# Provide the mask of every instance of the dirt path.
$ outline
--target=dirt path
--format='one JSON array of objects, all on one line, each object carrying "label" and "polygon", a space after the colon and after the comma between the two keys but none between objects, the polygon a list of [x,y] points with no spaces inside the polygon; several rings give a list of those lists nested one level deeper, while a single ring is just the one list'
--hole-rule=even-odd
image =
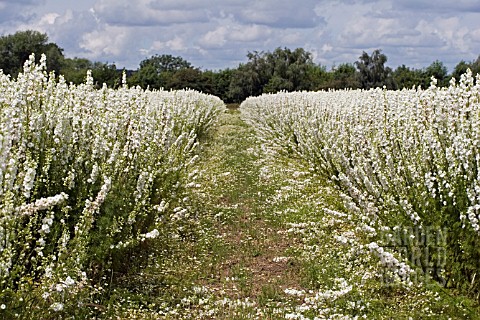
[{"label": "dirt path", "polygon": [[281,187],[268,170],[268,163],[251,129],[240,120],[238,111],[230,111],[221,119],[218,128],[210,143],[205,149],[203,169],[200,175],[202,187],[197,195],[200,203],[209,205],[209,213],[216,219],[213,228],[217,230],[217,238],[222,249],[218,250],[212,248],[211,255],[220,257],[210,276],[202,280],[202,289],[212,293],[225,308],[216,311],[216,316],[228,318],[238,316],[239,311],[246,318],[249,313],[268,318],[273,315],[273,309],[290,301],[284,291],[288,288],[296,288],[300,290],[301,286],[298,266],[293,259],[288,258],[298,241],[285,232],[283,217],[277,215],[279,208],[275,201],[275,197]]}]

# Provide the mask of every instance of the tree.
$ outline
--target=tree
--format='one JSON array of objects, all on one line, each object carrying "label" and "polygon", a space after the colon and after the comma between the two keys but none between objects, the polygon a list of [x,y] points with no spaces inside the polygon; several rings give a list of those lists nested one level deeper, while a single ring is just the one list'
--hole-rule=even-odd
[{"label": "tree", "polygon": [[264,55],[265,64],[267,69],[265,73],[269,80],[265,83],[266,87],[262,92],[274,92],[282,90],[293,91],[312,89],[308,76],[312,66],[314,65],[311,53],[306,51],[302,48],[297,48],[293,51],[287,48],[277,48],[271,53],[269,52]]},{"label": "tree", "polygon": [[270,78],[268,83],[263,87],[263,92],[266,93],[275,93],[279,91],[285,90],[286,91],[291,91],[294,87],[293,83],[287,79],[281,77],[277,75],[275,75]]},{"label": "tree", "polygon": [[46,34],[35,31],[28,30],[26,31],[19,31],[12,35],[8,35],[0,37],[0,67],[4,73],[15,77],[22,71],[24,62],[28,59],[31,54],[34,53],[38,62],[42,54],[46,54],[47,58],[47,71],[52,71],[59,72],[64,59],[63,50],[58,45],[48,42],[48,37]]},{"label": "tree", "polygon": [[480,74],[480,55],[479,55],[476,60],[471,62],[470,68],[472,72],[473,76],[474,75]]},{"label": "tree", "polygon": [[166,87],[168,82],[174,73],[183,69],[192,68],[191,64],[187,61],[180,57],[175,57],[171,55],[155,55],[142,61],[139,68],[132,78],[131,83],[135,85],[139,85],[144,88],[148,87],[157,89]]},{"label": "tree", "polygon": [[109,87],[114,88],[119,87],[122,75],[122,71],[117,69],[115,64],[111,64],[99,62],[93,62],[87,59],[81,58],[75,58],[71,59],[67,58],[64,61],[60,72],[68,83],[79,84],[85,82],[87,71],[91,69],[93,78],[97,87],[101,87],[105,83]]},{"label": "tree", "polygon": [[399,66],[393,73],[393,79],[397,88],[400,89],[406,88],[409,89],[414,87],[423,86],[423,71],[418,69],[412,69],[403,65]]},{"label": "tree", "polygon": [[325,89],[327,85],[331,82],[332,78],[332,74],[326,70],[325,66],[315,64],[311,64],[307,69],[306,73],[305,82],[308,84],[306,90],[314,90]]},{"label": "tree", "polygon": [[87,70],[91,70],[93,68],[93,64],[90,60],[83,58],[75,58],[71,59],[69,58],[65,58],[60,72],[64,77],[67,83],[79,84],[85,82],[86,77],[87,73]]},{"label": "tree", "polygon": [[380,49],[376,49],[370,56],[365,52],[359,57],[359,61],[355,62],[355,66],[357,67],[359,74],[359,81],[362,88],[367,89],[385,86],[390,89],[394,89],[394,83],[392,77],[392,72],[391,68],[385,66],[387,59],[386,55],[382,54]]},{"label": "tree", "polygon": [[453,72],[452,73],[452,77],[454,77],[458,82],[460,79],[461,75],[465,73],[471,66],[471,64],[466,62],[463,60],[461,60],[455,67]]},{"label": "tree", "polygon": [[169,78],[166,84],[166,89],[175,89],[173,90],[183,89],[187,88],[192,89],[206,93],[212,93],[212,85],[208,78],[202,72],[202,71],[196,68],[184,68],[173,72],[171,78]]},{"label": "tree", "polygon": [[256,96],[265,93],[271,93],[283,90],[291,91],[316,89],[312,80],[312,76],[320,74],[319,70],[315,70],[315,65],[312,60],[312,54],[299,47],[293,51],[287,48],[278,48],[271,52],[250,52],[246,55],[249,60],[246,64],[242,64],[234,71],[230,84],[228,97],[234,101],[239,102],[250,96]]},{"label": "tree", "polygon": [[437,60],[433,62],[432,63],[432,64],[425,69],[424,74],[424,81],[423,85],[424,87],[428,87],[429,86],[431,82],[431,78],[434,77],[437,81],[437,86],[441,87],[448,86],[449,81],[448,72],[446,67],[441,61]]},{"label": "tree", "polygon": [[92,70],[92,76],[97,87],[101,87],[104,84],[111,88],[116,88],[120,86],[121,82],[122,74],[122,70],[118,70],[115,64],[111,64],[99,62],[94,62]]},{"label": "tree", "polygon": [[152,66],[158,74],[163,72],[168,71],[172,72],[192,67],[190,63],[181,57],[175,57],[171,55],[167,55],[155,55],[150,58],[143,60],[140,64],[140,69],[147,66]]},{"label": "tree", "polygon": [[211,94],[216,96],[223,100],[224,102],[229,103],[234,102],[229,96],[229,87],[235,70],[227,68],[227,69],[216,71],[217,72],[211,71],[204,71],[203,75],[211,85]]},{"label": "tree", "polygon": [[471,62],[466,62],[463,60],[458,63],[455,67],[454,71],[452,73],[452,77],[453,77],[458,81],[459,81],[462,74],[466,73],[467,69],[471,70],[474,76],[480,73],[480,55],[477,59]]},{"label": "tree", "polygon": [[245,65],[241,65],[237,69],[233,71],[230,84],[229,84],[227,97],[230,101],[238,103],[250,96],[260,95],[263,88],[259,84],[258,73],[250,67]]},{"label": "tree", "polygon": [[359,77],[354,65],[348,63],[344,63],[333,69],[333,74],[332,78],[330,82],[326,84],[327,88],[338,89],[345,89],[347,88],[356,89],[360,87],[360,84],[358,80]]},{"label": "tree", "polygon": [[249,96],[257,96],[263,93],[263,88],[268,82],[271,77],[273,72],[272,67],[266,57],[268,53],[255,51],[247,53],[247,57],[249,60],[246,64],[240,65],[238,69],[247,82],[248,83],[246,92],[250,93],[241,99],[242,100]]}]

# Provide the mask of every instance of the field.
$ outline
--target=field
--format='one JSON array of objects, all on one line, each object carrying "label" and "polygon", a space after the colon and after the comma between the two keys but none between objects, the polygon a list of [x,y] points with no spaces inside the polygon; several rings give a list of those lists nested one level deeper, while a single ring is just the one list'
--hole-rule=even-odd
[{"label": "field", "polygon": [[16,82],[1,74],[0,127],[0,221],[0,317],[7,319],[386,319],[478,319],[480,286],[477,274],[479,267],[480,151],[480,84],[468,73],[444,90],[432,84],[429,89],[393,91],[381,89],[283,93],[248,98],[237,108],[227,108],[220,99],[193,91],[144,91],[138,88],[94,89],[91,77],[83,85],[73,86],[47,75],[44,64],[36,65],[30,60]]}]

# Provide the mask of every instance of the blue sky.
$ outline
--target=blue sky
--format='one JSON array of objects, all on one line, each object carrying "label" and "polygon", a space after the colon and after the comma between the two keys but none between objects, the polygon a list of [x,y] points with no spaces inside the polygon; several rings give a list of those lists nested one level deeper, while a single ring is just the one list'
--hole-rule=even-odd
[{"label": "blue sky", "polygon": [[296,48],[301,47],[313,53],[315,62],[330,68],[341,63],[356,61],[363,51],[370,53],[376,49],[382,49],[388,58],[387,64],[394,68],[401,64],[417,68],[426,67],[437,59],[445,63],[450,72],[460,60],[473,61],[480,55],[480,0],[437,0],[433,1],[411,0],[191,0],[0,0],[0,35],[11,34],[17,31],[31,29],[47,33],[50,40],[63,48],[66,57],[83,57],[96,61],[114,63],[119,67],[137,69],[140,61],[155,54],[170,54],[183,57],[197,67],[214,70],[237,66],[241,62],[247,62],[246,54],[250,51],[271,51],[278,47]]}]

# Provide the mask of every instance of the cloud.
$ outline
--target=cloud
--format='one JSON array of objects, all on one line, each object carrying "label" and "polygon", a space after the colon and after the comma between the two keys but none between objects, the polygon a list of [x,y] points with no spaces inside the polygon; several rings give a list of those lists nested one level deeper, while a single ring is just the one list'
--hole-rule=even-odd
[{"label": "cloud", "polygon": [[[198,0],[194,1],[188,0],[151,0],[149,3],[149,7],[156,10],[186,10],[187,7],[189,11],[190,10],[199,10],[197,9],[206,10],[211,10],[215,11],[217,7],[217,9],[226,6],[235,6],[235,1],[211,0]],[[243,4],[243,1],[237,1],[236,4]]]},{"label": "cloud", "polygon": [[196,66],[215,68],[235,67],[240,62],[245,62],[247,51],[271,51],[278,47],[303,48],[313,53],[316,62],[327,66],[356,61],[363,51],[370,53],[375,49],[381,49],[388,57],[388,64],[394,67],[400,64],[415,67],[423,67],[438,59],[445,62],[451,71],[459,60],[472,61],[480,52],[480,28],[478,24],[480,5],[479,0],[439,0],[435,1],[419,0],[304,0],[300,2],[288,0],[145,0],[87,0],[77,1],[39,0],[0,0],[0,34],[8,34],[20,30],[32,29],[47,33],[50,39],[64,49],[67,57],[77,56],[105,62],[115,62],[119,67],[136,68],[141,60],[155,54],[169,54],[181,56]]},{"label": "cloud", "polygon": [[393,2],[395,8],[406,11],[412,12],[416,12],[421,11],[431,14],[440,13],[454,15],[459,13],[472,12],[480,13],[480,2],[476,0],[457,0],[453,1],[449,0],[424,1],[410,0],[405,0],[403,1],[397,1]]},{"label": "cloud", "polygon": [[244,43],[254,43],[258,44],[266,41],[273,32],[269,29],[259,25],[239,26],[220,26],[213,30],[208,32],[200,38],[197,42],[201,48],[208,49],[213,49],[225,47],[228,43],[228,47],[236,46],[240,46]]},{"label": "cloud", "polygon": [[172,9],[166,9],[158,5],[158,3],[151,3],[147,0],[138,0],[134,2],[127,0],[100,0],[95,4],[94,9],[96,15],[103,21],[108,24],[124,26],[166,26],[174,24],[183,23],[204,22],[208,21],[207,11],[201,9],[195,10],[170,8]]},{"label": "cloud", "polygon": [[173,51],[184,51],[188,48],[187,47],[184,41],[184,40],[177,36],[176,36],[172,39],[164,42],[160,41],[154,41],[149,51],[145,52],[158,51],[166,50]]},{"label": "cloud", "polygon": [[302,1],[301,5],[298,3],[293,1],[279,0],[265,0],[263,1],[251,1],[241,9],[238,13],[234,13],[239,20],[246,23],[250,23],[264,25],[276,28],[312,28],[318,26],[319,23],[323,23],[322,19],[318,17],[314,10],[317,1]]},{"label": "cloud", "polygon": [[57,43],[60,47],[64,49],[64,52],[67,57],[86,57],[84,56],[90,52],[84,48],[80,44],[84,35],[97,30],[99,26],[94,16],[91,12],[85,11],[79,12],[73,11],[69,9],[62,13],[50,12],[42,14],[38,14],[36,19],[33,19],[25,23],[17,23],[16,29],[21,30],[36,30],[47,34],[49,38],[49,41]]},{"label": "cloud", "polygon": [[20,1],[12,0],[2,0],[0,3],[0,18],[1,24],[5,24],[11,26],[17,23],[24,23],[36,18],[37,16],[34,10],[36,6],[44,4],[46,0],[18,0]]},{"label": "cloud", "polygon": [[202,36],[198,42],[202,48],[207,49],[221,48],[225,45],[227,41],[226,37],[228,33],[228,28],[225,26],[219,26],[213,30],[209,31],[204,35]]},{"label": "cloud", "polygon": [[102,55],[111,56],[119,56],[122,52],[124,47],[130,43],[130,32],[127,28],[118,26],[105,26],[105,28],[101,30],[97,30],[84,34],[80,43],[80,47],[84,49],[93,57],[97,57]]},{"label": "cloud", "polygon": [[477,47],[479,43],[480,45],[480,28],[476,28],[478,29],[471,30],[468,35],[465,36],[465,40],[469,42],[474,42]]}]

